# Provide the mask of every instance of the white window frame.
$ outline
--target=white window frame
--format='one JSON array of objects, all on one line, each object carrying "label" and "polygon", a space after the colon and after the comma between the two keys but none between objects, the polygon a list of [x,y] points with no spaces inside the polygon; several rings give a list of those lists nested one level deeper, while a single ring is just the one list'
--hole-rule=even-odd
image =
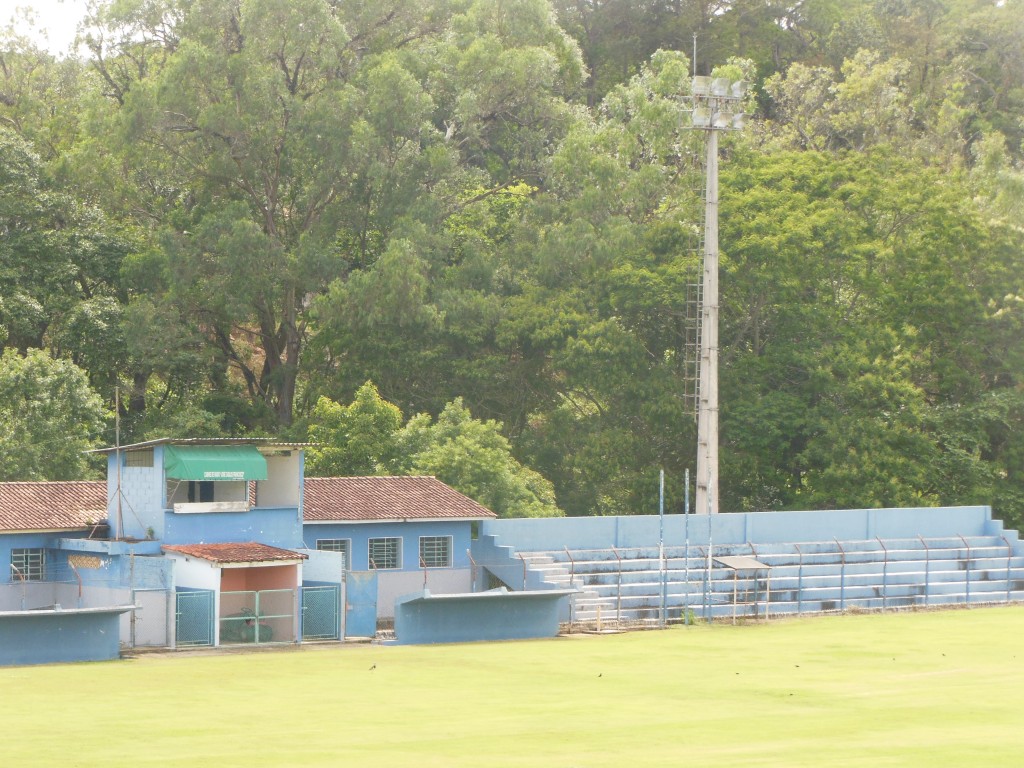
[{"label": "white window frame", "polygon": [[452,561],[453,537],[448,535],[419,536],[419,560],[421,568],[452,568]]},{"label": "white window frame", "polygon": [[343,566],[344,570],[351,570],[351,539],[347,538],[333,538],[329,539],[316,539],[316,550],[321,551],[341,552],[343,556]]},{"label": "white window frame", "polygon": [[[367,541],[368,565],[371,570],[399,570],[402,566],[402,537],[373,537]],[[379,565],[382,561],[386,565]],[[378,548],[375,552],[375,544]]]},{"label": "white window frame", "polygon": [[46,548],[12,548],[11,553],[11,581],[44,581],[46,576]]}]

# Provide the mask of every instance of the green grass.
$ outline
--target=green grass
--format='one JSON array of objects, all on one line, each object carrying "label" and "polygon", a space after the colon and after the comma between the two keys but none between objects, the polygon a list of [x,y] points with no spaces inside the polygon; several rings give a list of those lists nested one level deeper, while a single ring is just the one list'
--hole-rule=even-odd
[{"label": "green grass", "polygon": [[693,627],[601,637],[577,636],[546,641],[418,647],[326,646],[250,654],[150,655],[119,662],[0,669],[0,766],[365,766],[369,767],[626,766],[1014,766],[1024,765],[1024,729],[1020,724],[1024,694],[1024,606],[1001,608],[781,620],[765,625]]}]

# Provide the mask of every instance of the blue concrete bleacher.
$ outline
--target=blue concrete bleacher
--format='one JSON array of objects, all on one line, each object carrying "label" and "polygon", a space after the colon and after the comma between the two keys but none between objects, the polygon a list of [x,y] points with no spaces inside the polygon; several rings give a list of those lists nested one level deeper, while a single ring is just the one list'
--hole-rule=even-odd
[{"label": "blue concrete bleacher", "polygon": [[[768,615],[1010,602],[1024,599],[1024,548],[1015,531],[1004,531],[985,506],[919,510],[860,510],[820,513],[790,512],[692,517],[682,522],[677,515],[661,520],[652,517],[544,520],[487,521],[473,556],[484,573],[513,589],[573,588],[578,590],[562,620],[572,623],[640,623],[681,621],[688,611],[696,618],[761,617]],[[815,538],[825,532],[819,515],[831,521],[835,536]],[[601,531],[606,535],[606,546],[596,546]]]}]

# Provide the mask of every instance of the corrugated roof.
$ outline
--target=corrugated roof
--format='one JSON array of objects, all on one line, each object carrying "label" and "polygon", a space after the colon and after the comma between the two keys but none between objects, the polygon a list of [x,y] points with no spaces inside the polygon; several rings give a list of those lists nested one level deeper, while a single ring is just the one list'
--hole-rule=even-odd
[{"label": "corrugated roof", "polygon": [[105,481],[43,481],[39,482],[0,482],[0,532],[81,530],[107,517],[107,485]]},{"label": "corrugated roof", "polygon": [[247,563],[304,560],[307,556],[301,553],[253,542],[240,543],[195,544],[189,545],[168,545],[161,548],[166,552],[174,552],[216,563]]},{"label": "corrugated roof", "polygon": [[420,520],[429,519],[482,519],[495,518],[496,514],[432,476],[395,477],[385,476],[361,477],[305,478],[304,495],[304,520],[308,522],[344,522]]},{"label": "corrugated roof", "polygon": [[159,438],[143,442],[126,445],[105,447],[88,451],[90,453],[111,453],[117,451],[135,450],[160,445],[254,445],[269,448],[282,448],[295,449],[309,447],[311,443],[295,442],[286,442],[271,438]]}]

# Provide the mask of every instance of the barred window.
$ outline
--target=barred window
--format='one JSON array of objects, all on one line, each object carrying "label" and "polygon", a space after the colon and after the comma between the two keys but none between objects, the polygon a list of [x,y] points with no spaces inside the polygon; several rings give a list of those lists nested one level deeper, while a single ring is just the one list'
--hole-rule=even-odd
[{"label": "barred window", "polygon": [[41,548],[15,548],[11,550],[12,580],[41,581],[45,579],[46,562],[45,549]]},{"label": "barred window", "polygon": [[123,455],[123,466],[128,467],[133,467],[152,468],[154,465],[154,451],[151,447],[147,449],[142,449],[126,451]]},{"label": "barred window", "polygon": [[343,554],[343,568],[346,570],[350,569],[350,553],[351,541],[348,539],[316,539],[316,549],[322,551],[339,552]]},{"label": "barred window", "polygon": [[389,537],[387,538],[370,538],[368,544],[369,566],[372,569],[397,569],[401,567],[401,537]]},{"label": "barred window", "polygon": [[446,568],[452,565],[451,555],[452,545],[452,536],[424,536],[419,538],[419,547],[420,565],[424,568]]}]

